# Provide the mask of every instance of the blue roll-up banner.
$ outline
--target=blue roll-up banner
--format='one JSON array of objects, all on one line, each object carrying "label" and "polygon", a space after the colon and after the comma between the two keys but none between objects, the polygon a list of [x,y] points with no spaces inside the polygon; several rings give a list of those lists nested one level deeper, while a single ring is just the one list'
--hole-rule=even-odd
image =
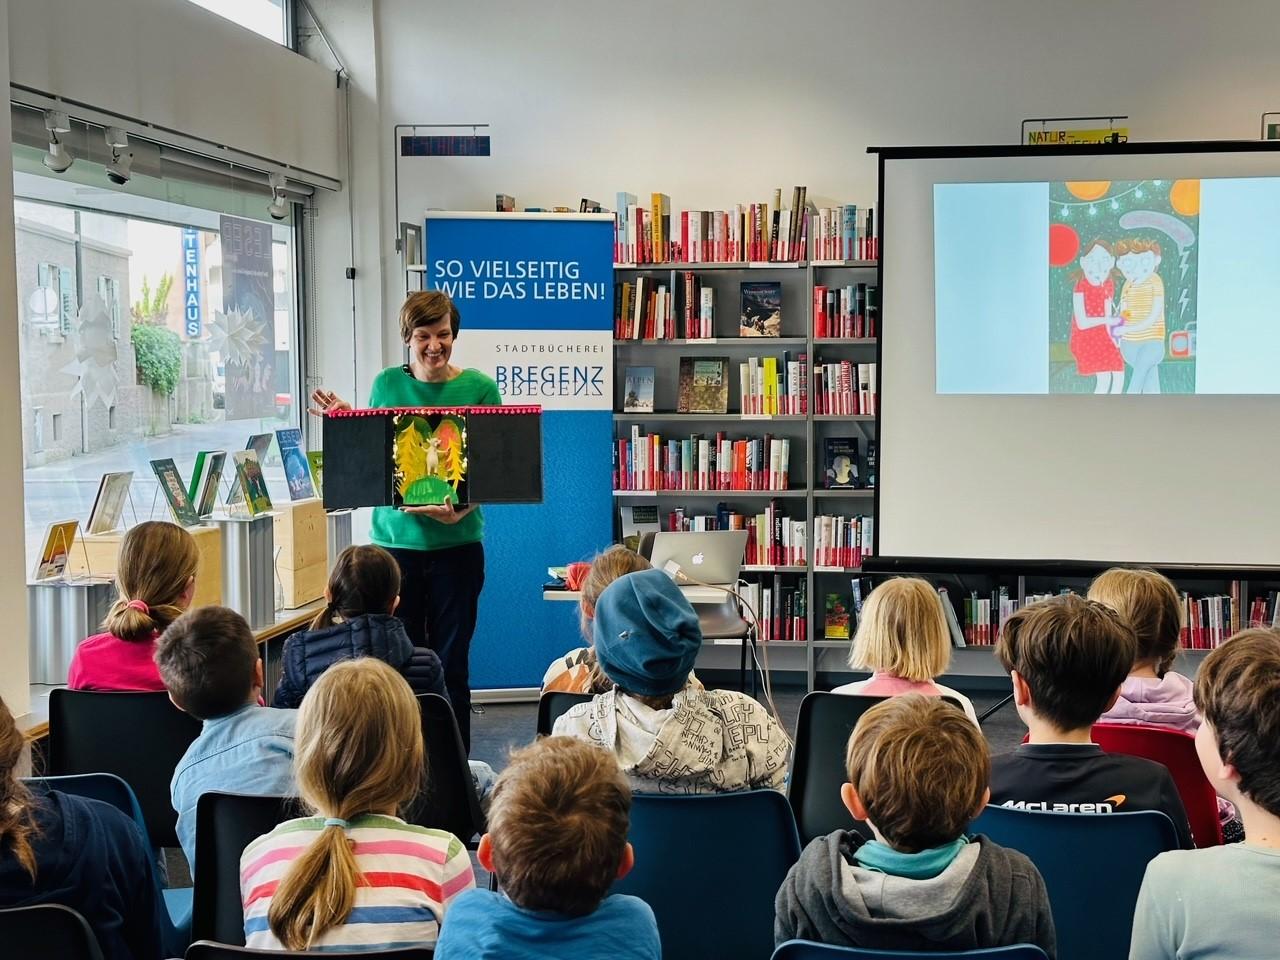
[{"label": "blue roll-up banner", "polygon": [[580,643],[576,604],[543,601],[541,588],[549,567],[589,558],[610,542],[612,533],[613,217],[608,214],[427,213],[424,228],[425,287],[447,291],[460,309],[461,325],[452,363],[478,369],[496,379],[504,404],[540,404],[543,409],[543,503],[535,505],[484,506],[486,577],[471,654],[471,684],[474,689],[537,687],[550,661]]}]

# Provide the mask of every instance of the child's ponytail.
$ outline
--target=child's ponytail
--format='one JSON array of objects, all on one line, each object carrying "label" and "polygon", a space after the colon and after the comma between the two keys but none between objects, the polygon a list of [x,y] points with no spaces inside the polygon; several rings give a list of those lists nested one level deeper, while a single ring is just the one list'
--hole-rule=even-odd
[{"label": "child's ponytail", "polygon": [[134,526],[125,536],[121,545],[117,568],[118,599],[113,603],[102,625],[108,633],[127,641],[148,641],[185,612],[187,589],[199,565],[199,551],[192,536],[180,526],[169,522],[148,521]]},{"label": "child's ponytail", "polygon": [[352,545],[343,550],[336,561],[327,586],[328,602],[309,625],[312,630],[323,629],[365,614],[387,614],[391,612],[399,595],[401,577],[398,563],[388,551],[375,545]]},{"label": "child's ponytail", "polygon": [[306,951],[315,939],[328,930],[343,923],[353,910],[360,873],[341,819],[329,819],[319,838],[292,864],[273,896],[268,914],[269,927],[287,951]]}]

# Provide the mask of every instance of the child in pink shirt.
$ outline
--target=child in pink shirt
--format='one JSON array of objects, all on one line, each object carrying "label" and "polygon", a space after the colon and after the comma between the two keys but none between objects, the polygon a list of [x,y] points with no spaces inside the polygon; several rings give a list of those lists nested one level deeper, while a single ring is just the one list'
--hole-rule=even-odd
[{"label": "child in pink shirt", "polygon": [[871,678],[834,688],[833,693],[890,697],[912,692],[956,701],[976,725],[976,714],[969,699],[955,690],[937,683],[932,679],[948,669],[951,655],[950,634],[940,596],[928,582],[917,578],[893,578],[877,586],[869,595],[864,605],[849,656],[849,665],[856,669],[872,669]]},{"label": "child in pink shirt", "polygon": [[69,669],[68,685],[71,689],[106,691],[161,691],[166,690],[153,658],[156,639],[162,631],[191,605],[199,556],[195,541],[185,529],[172,523],[149,521],[134,526],[124,537],[120,550],[117,577],[119,596],[102,624],[105,632],[88,637],[78,646]]}]

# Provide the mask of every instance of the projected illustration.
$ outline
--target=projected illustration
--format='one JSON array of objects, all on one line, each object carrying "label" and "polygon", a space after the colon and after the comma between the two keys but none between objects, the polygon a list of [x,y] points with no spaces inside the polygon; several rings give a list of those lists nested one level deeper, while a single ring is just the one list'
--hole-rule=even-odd
[{"label": "projected illustration", "polygon": [[1196,337],[1200,180],[1076,181],[1049,183],[1049,393],[1188,394],[1196,392]]}]

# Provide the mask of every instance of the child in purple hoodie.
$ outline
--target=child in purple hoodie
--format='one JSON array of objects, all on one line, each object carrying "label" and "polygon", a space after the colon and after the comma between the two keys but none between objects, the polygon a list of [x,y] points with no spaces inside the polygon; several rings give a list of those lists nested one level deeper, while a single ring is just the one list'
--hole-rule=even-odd
[{"label": "child in purple hoodie", "polygon": [[[1163,575],[1148,569],[1111,568],[1095,578],[1088,591],[1088,599],[1101,602],[1117,611],[1132,626],[1138,641],[1138,653],[1113,707],[1099,718],[1099,722],[1168,727],[1194,735],[1200,724],[1193,698],[1193,680],[1170,670],[1177,656],[1182,619],[1182,603],[1176,587]],[[1219,813],[1227,843],[1243,838],[1231,803],[1219,797]]]}]

